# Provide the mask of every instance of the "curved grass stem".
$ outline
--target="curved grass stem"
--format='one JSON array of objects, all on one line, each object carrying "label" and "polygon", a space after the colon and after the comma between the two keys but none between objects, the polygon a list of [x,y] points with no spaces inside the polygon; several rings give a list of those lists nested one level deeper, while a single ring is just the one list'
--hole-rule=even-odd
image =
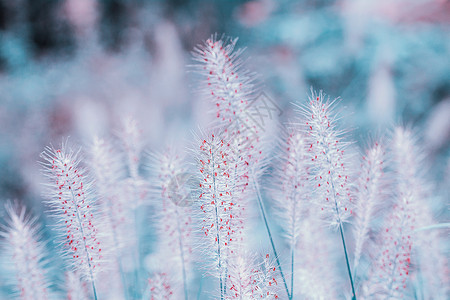
[{"label": "curved grass stem", "polygon": [[276,260],[284,285],[289,300],[292,300],[291,295],[287,286],[286,280],[283,272],[282,269],[273,239],[270,230],[266,216],[266,214],[259,187],[253,175],[253,184],[257,194],[257,197],[260,210],[269,238]]},{"label": "curved grass stem", "polygon": [[293,296],[294,280],[294,261],[295,251],[294,246],[292,246],[291,253],[291,290],[290,294],[292,298]]},{"label": "curved grass stem", "polygon": [[94,299],[97,300],[97,295],[95,285],[93,279],[92,280],[92,285],[93,291]]},{"label": "curved grass stem", "polygon": [[183,285],[185,300],[188,300],[187,280],[185,265],[185,259],[181,233],[180,222],[180,217],[178,211],[178,209],[175,210],[176,214],[176,218],[178,234],[179,249],[180,251],[181,261],[182,271]]},{"label": "curved grass stem", "polygon": [[343,230],[342,223],[339,223],[339,225],[340,233],[343,245],[345,256],[347,268],[350,281],[352,290],[352,300],[356,300],[356,296],[354,286],[353,278],[351,272],[348,255],[347,252],[345,240]]}]

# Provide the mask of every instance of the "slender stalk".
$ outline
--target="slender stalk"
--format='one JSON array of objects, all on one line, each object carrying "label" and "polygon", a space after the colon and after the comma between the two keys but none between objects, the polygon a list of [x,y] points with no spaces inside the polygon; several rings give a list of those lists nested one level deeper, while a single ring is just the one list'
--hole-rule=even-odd
[{"label": "slender stalk", "polygon": [[[220,289],[220,293],[221,293],[220,299],[223,300],[223,284],[221,270],[221,264],[220,249],[220,245],[218,245],[218,253],[219,259],[218,263],[219,273]],[[218,241],[219,242],[220,242],[219,237],[219,233],[217,233]],[[217,206],[216,208],[216,219],[217,217]]]},{"label": "slender stalk", "polygon": [[[97,295],[96,290],[92,268],[90,262],[90,256],[87,250],[87,248],[85,240],[83,240],[84,247],[86,255],[89,268],[90,276],[91,281],[93,290],[94,298],[96,300],[97,300]],[[83,237],[85,236],[83,231],[83,227],[81,226],[81,222],[78,210],[77,211],[77,218],[80,224],[80,230]]]},{"label": "slender stalk", "polygon": [[189,300],[188,299],[187,282],[185,266],[184,250],[183,249],[181,232],[179,220],[179,215],[177,207],[175,210],[176,214],[177,226],[177,228],[179,236],[178,235],[180,253],[181,257],[182,271],[183,282],[184,290],[185,300]]},{"label": "slender stalk", "polygon": [[448,228],[450,227],[450,223],[439,223],[441,224],[436,224],[424,227],[419,228],[414,231],[418,231],[434,229]]},{"label": "slender stalk", "polygon": [[202,291],[203,281],[203,277],[201,277],[200,280],[199,285],[199,289],[197,295],[197,300],[200,300],[200,298]]},{"label": "slender stalk", "polygon": [[[291,284],[291,297],[293,297],[294,279],[294,267],[295,251],[295,247],[296,243],[295,239],[292,238],[291,241]],[[297,221],[295,217],[296,215],[296,207],[294,204],[293,210],[294,220],[292,223],[292,232],[294,238],[295,234],[294,236],[295,229],[295,222]],[[294,201],[295,201],[295,196],[293,197]]]},{"label": "slender stalk", "polygon": [[123,271],[122,263],[120,257],[117,257],[118,265],[121,276],[123,286],[123,290],[125,298],[127,300],[129,299],[128,294],[128,292],[126,282],[125,275]]},{"label": "slender stalk", "polygon": [[[141,278],[141,254],[140,231],[140,215],[137,206],[134,210],[135,219],[134,217],[134,224],[136,236],[136,251],[134,256],[135,264],[135,279],[136,283],[135,290],[135,295],[138,299],[141,294],[142,289],[140,280]],[[134,201],[138,201],[139,193],[136,186],[136,179],[134,176],[132,185],[133,189],[133,199],[137,199]]]},{"label": "slender stalk", "polygon": [[339,228],[342,242],[346,261],[346,264],[350,281],[352,290],[352,300],[356,300],[356,296],[354,287],[354,283],[353,278],[351,272],[348,255],[344,236],[342,222],[340,216],[339,208],[337,204],[335,186],[333,181],[331,181],[331,184],[335,207],[336,213],[338,217]]},{"label": "slender stalk", "polygon": [[290,246],[292,247],[291,250],[291,297],[293,297],[294,280],[294,261],[295,251],[294,246]]},{"label": "slender stalk", "polygon": [[[97,300],[97,295],[95,286],[94,281],[92,278],[92,285],[94,297],[95,300]],[[91,275],[92,277],[92,274]]]},{"label": "slender stalk", "polygon": [[[117,248],[115,251],[116,260],[118,264],[119,272],[120,273],[122,282],[124,295],[126,300],[128,300],[129,299],[128,294],[125,276],[123,269],[119,251]],[[110,202],[108,200],[107,204],[108,210],[107,208],[108,213],[109,221],[112,222],[112,216],[111,212],[112,210],[112,206]],[[118,245],[117,233],[115,229],[113,227],[112,233],[114,245]]]},{"label": "slender stalk", "polygon": [[288,299],[292,299],[288,289],[285,277],[283,273],[282,269],[277,252],[275,246],[270,230],[266,216],[266,214],[261,195],[259,189],[259,187],[254,177],[253,175],[253,184],[255,189],[257,193],[257,197],[260,210],[269,238],[276,260],[278,267],[280,271],[286,292],[288,296]]},{"label": "slender stalk", "polygon": [[150,299],[151,294],[150,287],[147,285],[144,291],[141,299],[144,300]]},{"label": "slender stalk", "polygon": [[226,296],[227,290],[227,279],[228,273],[228,269],[226,266],[224,277],[223,289]]},{"label": "slender stalk", "polygon": [[345,256],[347,268],[351,284],[352,292],[352,299],[355,300],[356,300],[356,296],[354,286],[353,278],[351,272],[348,255],[347,252],[345,240],[343,230],[342,224],[340,221],[339,225],[340,233],[343,245]]},{"label": "slender stalk", "polygon": [[[223,284],[221,268],[221,259],[220,244],[220,240],[219,233],[218,231],[216,235],[218,242],[218,266],[219,272],[220,290],[221,295],[220,299],[223,300]],[[216,217],[216,224],[218,221],[218,212],[217,205],[215,209]]]},{"label": "slender stalk", "polygon": [[[216,223],[215,221],[216,227],[216,231],[217,229],[216,235],[218,247],[218,267],[219,271],[220,289],[221,296],[220,299],[223,300],[224,295],[223,292],[223,286],[222,273],[221,266],[222,268],[221,262],[222,258],[221,257],[220,240],[219,227],[218,206],[217,201],[218,200],[214,199],[215,211]],[[213,173],[212,179],[213,177],[213,188],[214,194],[212,195],[216,195],[216,178]],[[215,169],[215,164],[214,155],[215,155],[212,151],[211,155],[212,167],[213,172]]]},{"label": "slender stalk", "polygon": [[136,251],[134,256],[135,266],[135,285],[136,283],[135,290],[135,296],[138,298],[141,291],[140,278],[140,239],[139,234],[138,213],[138,209],[135,209],[135,216],[134,221],[136,236],[136,244],[137,242]]},{"label": "slender stalk", "polygon": [[[340,212],[338,206],[336,197],[337,193],[336,192],[334,180],[330,180],[331,187],[331,191],[332,193],[335,206],[334,209],[335,209],[339,225],[339,228],[342,242],[346,261],[346,264],[351,285],[352,291],[352,300],[356,300],[356,296],[354,287],[354,283],[353,278],[351,272],[349,260],[344,236],[343,229]],[[329,157],[327,155],[327,164],[328,162],[330,172],[329,173],[331,178],[333,178],[334,177],[333,166],[332,162],[331,162]],[[322,140],[321,143],[327,149],[323,152],[325,153],[329,153],[331,152],[329,148],[328,147],[326,142]]]},{"label": "slender stalk", "polygon": [[[88,265],[89,269],[90,277],[92,285],[93,291],[94,299],[97,300],[97,295],[96,290],[93,273],[92,270],[91,262],[91,258],[87,249],[89,247],[87,247],[85,238],[83,238],[83,243]],[[85,236],[81,219],[80,214],[78,208],[76,210],[76,215],[82,237],[86,237]],[[73,190],[71,190],[72,200],[73,203],[77,203],[72,199],[75,199],[75,196]]]}]

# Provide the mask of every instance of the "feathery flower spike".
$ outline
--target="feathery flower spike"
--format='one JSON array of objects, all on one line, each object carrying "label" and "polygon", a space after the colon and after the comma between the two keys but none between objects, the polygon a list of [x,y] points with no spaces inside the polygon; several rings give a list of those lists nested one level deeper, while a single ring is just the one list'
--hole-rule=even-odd
[{"label": "feathery flower spike", "polygon": [[337,280],[338,274],[333,257],[334,241],[327,230],[324,229],[319,219],[316,217],[312,207],[305,214],[301,221],[301,233],[297,247],[297,251],[301,254],[296,265],[296,270],[295,285],[296,289],[295,294],[299,299],[321,300],[326,299],[337,299],[340,291],[335,287],[339,285]]},{"label": "feathery flower spike", "polygon": [[89,149],[88,165],[95,181],[94,185],[97,192],[99,207],[102,213],[103,227],[99,228],[108,238],[104,243],[108,242],[108,248],[113,259],[111,264],[115,272],[108,272],[107,276],[112,276],[109,281],[115,277],[122,281],[122,292],[127,299],[126,286],[126,282],[121,257],[124,251],[130,244],[131,238],[130,239],[129,229],[132,224],[133,214],[127,199],[121,196],[121,181],[124,177],[124,166],[121,162],[121,157],[109,140],[95,137]]},{"label": "feathery flower spike", "polygon": [[241,250],[236,253],[228,264],[227,287],[226,300],[239,299],[279,299],[277,293],[279,289],[276,274],[277,274],[276,269],[269,257],[267,253],[260,264],[256,261],[258,256]]},{"label": "feathery flower spike", "polygon": [[82,281],[79,276],[78,272],[68,271],[66,273],[66,299],[69,300],[88,300],[89,298],[88,294],[88,290],[85,282]]},{"label": "feathery flower spike", "polygon": [[26,211],[25,207],[17,208],[13,207],[13,204],[9,203],[6,206],[6,211],[8,216],[6,220],[6,227],[0,232],[0,236],[4,238],[2,242],[4,250],[12,264],[12,268],[15,275],[17,292],[22,300],[45,300],[49,298],[49,283],[47,280],[47,271],[44,258],[45,246],[41,239],[41,235],[36,224],[36,218],[32,218],[26,215]]},{"label": "feathery flower spike", "polygon": [[291,299],[271,234],[265,211],[264,204],[260,196],[259,186],[257,181],[263,161],[260,126],[248,110],[255,88],[254,82],[255,78],[254,74],[242,68],[242,61],[240,57],[242,50],[235,50],[237,39],[218,38],[213,36],[203,44],[194,49],[194,59],[200,63],[196,68],[206,79],[207,86],[205,88],[206,94],[215,104],[217,108],[216,116],[219,122],[217,122],[220,128],[225,127],[224,138],[230,143],[239,163],[243,165],[245,171],[239,181],[243,182],[245,187],[251,181],[257,193],[258,204],[278,265],[289,299]]},{"label": "feathery flower spike", "polygon": [[167,150],[163,154],[155,155],[154,160],[155,169],[157,170],[157,179],[153,180],[157,183],[159,195],[156,198],[162,202],[155,204],[158,208],[162,207],[161,211],[157,212],[158,224],[158,229],[161,239],[163,260],[167,261],[166,270],[171,268],[170,275],[179,274],[182,279],[184,290],[185,299],[188,299],[187,273],[191,259],[192,249],[191,243],[192,237],[192,210],[190,206],[190,194],[187,190],[187,186],[190,175],[188,175],[183,158],[175,154],[171,150]]},{"label": "feathery flower spike", "polygon": [[47,178],[47,203],[51,208],[51,212],[59,219],[60,231],[63,242],[64,249],[70,259],[72,267],[80,272],[80,276],[87,280],[92,282],[94,296],[96,299],[95,278],[98,273],[102,263],[103,257],[102,248],[97,229],[96,224],[99,220],[95,218],[94,204],[92,198],[92,184],[90,179],[84,168],[80,166],[79,150],[76,152],[67,147],[67,143],[62,143],[61,148],[57,149],[48,146],[41,155],[43,169],[43,173]]},{"label": "feathery flower spike", "polygon": [[244,112],[253,91],[253,76],[247,71],[242,70],[242,62],[239,57],[243,50],[234,51],[237,39],[217,39],[217,36],[212,36],[204,44],[194,49],[194,59],[200,63],[198,70],[207,80],[207,94],[209,94],[215,103],[217,110],[216,117],[227,123],[231,123],[235,121],[236,116]]},{"label": "feathery flower spike", "polygon": [[325,101],[324,96],[321,91],[317,96],[313,91],[308,106],[302,108],[306,120],[305,124],[307,132],[309,157],[311,168],[311,176],[315,185],[316,193],[317,197],[316,201],[327,219],[334,225],[338,226],[346,221],[349,217],[351,213],[351,197],[348,185],[348,173],[345,154],[346,143],[341,140],[341,133],[336,130],[336,123],[333,111],[333,102]]},{"label": "feathery flower spike", "polygon": [[202,229],[209,250],[209,254],[212,255],[215,266],[216,273],[220,282],[221,300],[224,296],[224,279],[226,268],[227,256],[233,251],[231,247],[234,242],[235,230],[233,226],[234,211],[233,210],[233,193],[231,186],[233,179],[230,169],[232,164],[229,160],[230,145],[218,137],[213,134],[202,140],[199,148],[200,152],[197,159],[197,163],[200,173],[199,182],[200,193],[198,197],[201,211]]},{"label": "feathery flower spike", "polygon": [[200,64],[195,66],[197,70],[206,80],[206,84],[203,90],[207,97],[211,99],[216,108],[217,125],[221,128],[224,128],[224,138],[230,143],[246,165],[258,162],[261,158],[260,135],[260,126],[252,116],[249,111],[250,104],[253,99],[255,75],[242,67],[243,63],[240,57],[243,50],[235,50],[237,39],[223,38],[218,39],[217,36],[211,36],[204,44],[195,48],[193,54],[195,60]]},{"label": "feathery flower spike", "polygon": [[310,192],[310,188],[308,179],[309,173],[309,165],[307,161],[308,154],[307,149],[307,141],[304,133],[295,131],[295,128],[290,128],[283,140],[280,140],[281,155],[275,165],[274,183],[271,190],[278,219],[284,230],[286,239],[289,245],[291,254],[291,295],[293,294],[294,282],[294,272],[295,252],[301,231],[301,221],[306,209],[307,205],[309,205],[308,196]]},{"label": "feathery flower spike", "polygon": [[351,273],[348,255],[343,230],[343,224],[348,218],[352,212],[350,190],[348,186],[349,176],[344,155],[345,151],[346,143],[341,140],[341,133],[336,130],[336,121],[332,110],[334,102],[324,101],[324,96],[321,91],[317,96],[312,90],[312,95],[309,99],[309,104],[301,109],[306,120],[305,124],[309,142],[309,148],[311,168],[311,175],[315,189],[315,194],[317,203],[325,217],[331,224],[339,227],[342,242],[350,281],[352,290],[353,298],[356,299],[353,279]]},{"label": "feathery flower spike", "polygon": [[99,197],[99,205],[105,215],[111,234],[117,255],[120,256],[122,249],[128,245],[126,238],[127,225],[131,222],[132,216],[130,206],[121,195],[120,185],[124,175],[124,167],[121,163],[121,157],[108,140],[95,137],[89,150],[89,158],[88,163],[92,174],[95,181],[94,184]]},{"label": "feathery flower spike", "polygon": [[379,143],[375,143],[373,147],[367,150],[365,155],[362,160],[361,168],[361,172],[357,182],[355,214],[354,228],[355,242],[354,264],[353,266],[355,273],[360,259],[363,252],[363,248],[368,238],[372,220],[376,211],[377,206],[384,201],[386,184],[384,182],[384,160],[385,152],[383,148]]},{"label": "feathery flower spike", "polygon": [[[427,199],[427,191],[428,185],[423,175],[422,154],[418,149],[416,141],[411,131],[401,127],[396,127],[393,134],[391,152],[392,157],[394,190],[393,195],[395,202],[386,221],[384,229],[380,235],[381,241],[381,247],[380,252],[371,270],[372,275],[364,287],[364,292],[368,295],[376,294],[392,298],[400,298],[412,295],[408,288],[413,278],[412,274],[420,267],[421,261],[427,261],[436,254],[439,262],[439,252],[435,253],[434,248],[427,244],[427,236],[417,231],[418,227],[432,223],[432,217]],[[427,254],[421,254],[419,245],[425,241]],[[432,282],[432,279],[424,278],[424,282]],[[431,277],[439,276],[437,271]],[[428,269],[431,267],[426,265],[423,269]],[[439,289],[437,285],[436,293]]]},{"label": "feathery flower spike", "polygon": [[174,299],[174,292],[169,278],[166,273],[162,272],[157,272],[148,280],[149,288],[151,294],[150,296],[150,300],[169,300]]},{"label": "feathery flower spike", "polygon": [[123,150],[127,160],[127,164],[129,171],[129,176],[121,186],[122,190],[122,195],[125,196],[124,200],[128,201],[129,206],[133,211],[134,215],[132,219],[133,220],[134,234],[131,235],[134,239],[133,243],[135,244],[133,258],[134,260],[136,289],[138,294],[140,294],[142,289],[142,278],[144,278],[142,266],[142,250],[141,235],[142,231],[141,224],[144,217],[138,208],[143,205],[147,194],[147,182],[139,175],[140,157],[144,144],[142,140],[142,132],[137,121],[132,116],[128,116],[122,120],[121,129],[117,134],[123,146]]}]

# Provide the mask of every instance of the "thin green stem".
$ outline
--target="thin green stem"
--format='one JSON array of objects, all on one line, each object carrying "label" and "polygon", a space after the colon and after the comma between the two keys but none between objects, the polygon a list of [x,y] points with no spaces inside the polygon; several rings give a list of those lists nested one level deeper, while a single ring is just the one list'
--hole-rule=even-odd
[{"label": "thin green stem", "polygon": [[450,227],[450,223],[438,223],[440,224],[436,224],[424,227],[419,228],[414,231],[418,231],[434,229],[448,228]]},{"label": "thin green stem", "polygon": [[[291,213],[293,214],[293,221],[291,225],[292,226],[291,231],[292,236],[291,239],[290,243],[291,251],[291,292],[290,294],[292,299],[293,295],[294,281],[294,269],[295,249],[296,242],[295,235],[295,231],[297,219],[296,216],[296,205],[294,205],[294,206]],[[296,201],[295,197],[294,195],[293,200]]]},{"label": "thin green stem", "polygon": [[342,222],[340,216],[339,208],[337,204],[336,198],[336,194],[335,190],[334,183],[335,182],[331,181],[331,185],[333,194],[334,196],[334,201],[336,213],[338,217],[339,228],[342,242],[346,261],[346,264],[350,281],[352,290],[352,300],[356,300],[356,296],[354,287],[354,283],[353,278],[351,272],[348,255],[346,245],[345,238],[344,236]]},{"label": "thin green stem", "polygon": [[223,287],[224,293],[226,296],[227,292],[227,280],[228,272],[228,268],[226,267],[224,275],[224,280]]},{"label": "thin green stem", "polygon": [[[141,249],[140,232],[141,214],[138,205],[134,209],[134,228],[136,236],[135,235],[136,241],[136,247],[134,255],[135,268],[134,272],[135,280],[135,298],[139,298],[142,296],[141,275]],[[136,205],[139,201],[139,190],[137,184],[138,178],[136,174],[130,178],[132,178],[132,198],[135,202]]]},{"label": "thin green stem", "polygon": [[270,230],[266,216],[266,214],[264,206],[260,192],[259,187],[253,175],[253,184],[257,194],[257,197],[260,210],[269,238],[276,260],[284,285],[286,292],[288,296],[288,299],[292,299],[288,289],[285,277],[283,273],[281,265],[272,236]]},{"label": "thin green stem", "polygon": [[126,300],[128,300],[129,299],[125,276],[123,269],[122,264],[120,257],[117,257],[118,266],[119,268],[119,273],[120,271],[123,286],[123,290],[125,297]]},{"label": "thin green stem", "polygon": [[[123,289],[123,292],[126,300],[129,300],[127,286],[125,276],[123,269],[119,251],[116,247],[115,253],[116,259],[121,277]],[[112,207],[111,203],[108,198],[106,206],[108,213],[109,222],[112,224],[113,222],[112,211]],[[117,233],[116,229],[112,226],[112,234],[114,245],[118,245],[119,243],[117,237]]]},{"label": "thin green stem", "polygon": [[339,222],[339,226],[340,232],[341,237],[344,250],[347,268],[351,284],[352,292],[352,299],[355,300],[356,300],[356,296],[354,286],[353,278],[351,272],[348,255],[347,252],[345,240],[343,231],[343,227],[341,222]]},{"label": "thin green stem", "polygon": [[88,251],[88,247],[86,244],[86,236],[84,232],[83,224],[81,220],[79,209],[79,206],[75,200],[76,198],[72,188],[71,190],[72,200],[72,202],[76,205],[76,214],[77,220],[80,230],[84,247],[83,247],[85,251],[87,261],[89,269],[89,272],[93,290],[94,299],[97,300],[97,296],[94,279],[91,263],[91,258]]},{"label": "thin green stem", "polygon": [[200,298],[202,291],[203,281],[203,277],[201,277],[200,280],[199,285],[199,289],[197,295],[197,300],[200,300]]},{"label": "thin green stem", "polygon": [[140,237],[139,222],[138,220],[139,216],[139,212],[137,208],[136,208],[134,214],[135,212],[134,224],[135,228],[136,247],[134,258],[135,264],[135,269],[134,273],[135,277],[135,295],[138,299],[141,294],[140,273],[140,264],[141,260],[140,245]]},{"label": "thin green stem", "polygon": [[[92,279],[91,277],[92,281],[92,284],[94,299],[97,300],[97,295],[95,286],[94,281],[93,277]],[[92,278],[92,273],[91,276]]]},{"label": "thin green stem", "polygon": [[[337,194],[336,192],[334,180],[330,180],[332,192],[333,197],[335,206],[334,208],[336,212],[337,220],[339,225],[340,233],[344,251],[346,262],[349,277],[351,285],[352,291],[352,300],[356,300],[356,296],[354,287],[354,283],[353,278],[351,272],[349,260],[344,236],[343,229],[340,212],[337,202],[336,196]],[[329,165],[329,173],[331,178],[335,177],[334,176],[333,172],[330,171],[333,170],[333,165],[327,156],[327,162]],[[327,147],[327,150],[323,153],[328,153],[329,149]],[[326,145],[326,143],[322,141],[322,145]]]},{"label": "thin green stem", "polygon": [[148,284],[145,288],[141,299],[144,300],[150,299],[151,293],[149,285]]},{"label": "thin green stem", "polygon": [[176,215],[177,226],[179,247],[181,259],[182,271],[183,282],[184,290],[185,300],[188,300],[187,281],[185,265],[184,251],[182,241],[182,237],[180,225],[180,218],[177,206],[175,209]]},{"label": "thin green stem", "polygon": [[[216,234],[217,243],[218,251],[218,267],[219,271],[220,289],[221,296],[220,299],[223,300],[224,295],[223,291],[222,268],[221,248],[220,245],[221,241],[220,238],[219,219],[218,212],[219,214],[218,207],[218,201],[214,201],[215,209],[215,216],[216,220],[215,225],[217,231]],[[213,175],[212,173],[213,183],[213,191],[214,199],[216,199],[216,177],[214,173],[215,167],[215,162],[214,157],[215,153],[211,152],[210,156],[211,156]],[[212,145],[211,146],[211,150],[213,150]]]},{"label": "thin green stem", "polygon": [[291,248],[291,294],[290,292],[291,297],[293,297],[294,279],[294,262],[295,250],[295,246],[292,245]]}]

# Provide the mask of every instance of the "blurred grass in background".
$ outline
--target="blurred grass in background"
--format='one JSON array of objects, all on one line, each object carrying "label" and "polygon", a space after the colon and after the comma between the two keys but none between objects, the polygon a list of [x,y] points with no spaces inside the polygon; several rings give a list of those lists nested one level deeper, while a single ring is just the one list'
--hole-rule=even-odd
[{"label": "blurred grass in background", "polygon": [[196,79],[186,66],[192,63],[190,50],[215,32],[241,38],[237,46],[246,48],[247,66],[260,75],[261,89],[268,92],[283,110],[282,121],[293,120],[291,102],[305,99],[311,86],[323,90],[332,97],[342,97],[344,124],[351,128],[355,141],[365,140],[369,131],[374,138],[396,123],[412,124],[423,129],[423,142],[431,158],[429,162],[434,176],[445,190],[450,184],[449,142],[450,136],[450,3],[444,0],[316,1],[207,1],[57,0],[0,0],[0,199],[21,199],[29,205],[40,200],[37,163],[39,152],[51,141],[56,144],[69,135],[77,142],[88,144],[94,134],[107,134],[111,128],[117,128],[118,120],[126,114],[133,114],[141,122],[149,149],[158,149],[168,142],[190,140],[191,129],[210,123],[206,112],[210,104],[196,94]]}]

